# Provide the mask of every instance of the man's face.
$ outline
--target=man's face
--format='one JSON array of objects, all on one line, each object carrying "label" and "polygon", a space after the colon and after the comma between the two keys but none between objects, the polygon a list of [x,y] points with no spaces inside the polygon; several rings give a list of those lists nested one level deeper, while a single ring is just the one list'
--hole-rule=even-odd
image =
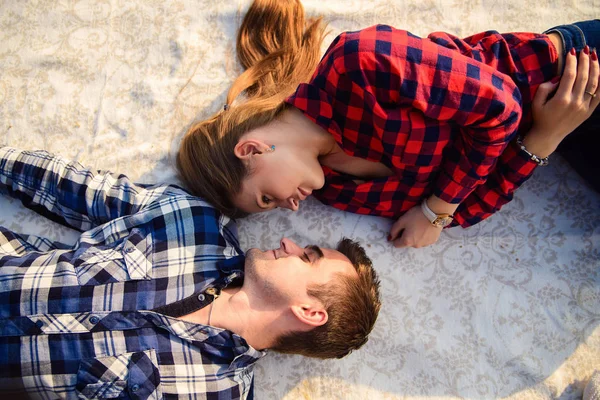
[{"label": "man's face", "polygon": [[289,239],[283,238],[278,249],[263,251],[256,249],[250,249],[247,253],[247,257],[245,269],[246,273],[244,285],[252,288],[256,295],[271,302],[275,305],[293,305],[311,298],[307,293],[308,288],[317,285],[328,284],[338,278],[337,274],[346,274],[357,278],[357,272],[346,256],[336,250],[324,248],[312,245],[302,248]]}]

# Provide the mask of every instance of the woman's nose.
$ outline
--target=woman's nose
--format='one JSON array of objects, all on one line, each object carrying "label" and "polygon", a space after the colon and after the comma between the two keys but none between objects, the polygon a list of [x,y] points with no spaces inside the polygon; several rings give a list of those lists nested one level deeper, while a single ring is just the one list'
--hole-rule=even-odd
[{"label": "woman's nose", "polygon": [[286,200],[285,207],[293,211],[297,211],[299,208],[299,203],[300,201],[298,199],[291,197]]}]

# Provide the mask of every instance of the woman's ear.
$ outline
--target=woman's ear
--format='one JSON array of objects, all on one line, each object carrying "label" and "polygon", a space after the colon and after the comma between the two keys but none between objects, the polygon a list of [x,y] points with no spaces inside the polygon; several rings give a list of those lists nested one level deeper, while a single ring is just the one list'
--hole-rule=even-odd
[{"label": "woman's ear", "polygon": [[240,140],[236,145],[234,149],[234,153],[240,160],[248,159],[252,156],[258,154],[262,154],[261,149],[265,148],[266,144],[260,141],[253,139],[246,139],[244,140]]},{"label": "woman's ear", "polygon": [[324,307],[319,303],[313,304],[305,304],[292,306],[291,310],[298,320],[304,324],[308,325],[314,328],[323,325],[327,322],[328,318],[328,314]]}]

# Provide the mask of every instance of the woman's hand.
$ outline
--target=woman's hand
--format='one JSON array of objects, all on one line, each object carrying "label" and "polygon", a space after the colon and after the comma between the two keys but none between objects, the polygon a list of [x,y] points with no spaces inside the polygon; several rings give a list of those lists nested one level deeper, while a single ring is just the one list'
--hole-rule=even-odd
[{"label": "woman's hand", "polygon": [[[523,140],[523,144],[528,151],[541,158],[546,157],[555,151],[562,140],[588,118],[589,118],[600,102],[600,68],[596,51],[590,53],[589,47],[580,52],[578,61],[574,49],[567,54],[564,71],[560,83],[553,81],[544,83],[539,87],[532,104],[534,124]],[[548,98],[556,90],[553,97]]]},{"label": "woman's hand", "polygon": [[434,226],[424,215],[419,205],[413,207],[398,219],[392,226],[388,240],[392,241],[395,248],[406,247],[413,247],[418,248],[428,246],[435,243],[438,239],[442,231],[443,227]]}]

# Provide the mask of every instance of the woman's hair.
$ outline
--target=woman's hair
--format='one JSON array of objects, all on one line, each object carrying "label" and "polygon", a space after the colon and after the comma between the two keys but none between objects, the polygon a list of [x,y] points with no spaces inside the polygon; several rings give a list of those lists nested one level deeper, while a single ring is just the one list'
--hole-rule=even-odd
[{"label": "woman's hair", "polygon": [[336,282],[324,285],[317,285],[309,288],[308,293],[321,301],[325,306],[328,313],[328,319],[326,323],[309,331],[301,332],[290,332],[279,337],[271,349],[282,353],[299,354],[309,357],[322,358],[341,358],[365,344],[377,318],[381,305],[379,289],[379,280],[371,261],[363,249],[357,242],[344,238],[338,243],[337,250],[346,255],[357,271],[358,277],[339,275]]},{"label": "woman's hair", "polygon": [[[183,138],[177,157],[177,168],[182,181],[192,193],[207,200],[223,213],[231,217],[244,215],[234,206],[233,199],[240,191],[243,180],[249,172],[242,161],[235,156],[234,149],[243,134],[272,122],[286,107],[284,100],[295,91],[299,83],[308,81],[315,70],[320,58],[320,49],[325,33],[321,18],[305,22],[303,6],[299,0],[254,0],[242,22],[237,39],[237,56],[245,71],[234,82],[229,90],[225,109],[208,119],[193,125]],[[246,99],[234,102],[244,92]]]}]

